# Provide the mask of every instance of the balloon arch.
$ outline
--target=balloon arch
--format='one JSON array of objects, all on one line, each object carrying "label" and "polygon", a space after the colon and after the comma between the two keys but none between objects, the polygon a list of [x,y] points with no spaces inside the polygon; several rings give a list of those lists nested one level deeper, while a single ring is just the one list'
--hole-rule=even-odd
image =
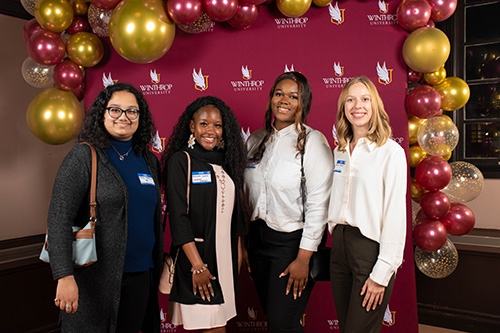
[{"label": "balloon arch", "polygon": [[[304,15],[313,3],[318,7],[327,7],[331,14],[340,13],[337,6],[326,0],[171,0],[167,2],[160,0],[21,0],[22,5],[34,18],[25,24],[23,34],[29,55],[22,65],[22,76],[30,86],[45,89],[32,100],[27,111],[28,126],[36,137],[49,144],[63,144],[75,137],[82,123],[83,113],[80,104],[85,92],[85,69],[99,64],[104,57],[105,49],[100,38],[109,36],[113,47],[123,58],[134,63],[151,63],[166,54],[174,41],[176,27],[190,34],[201,34],[217,22],[227,22],[236,29],[248,29],[257,19],[260,5],[276,6],[285,17],[295,18]],[[446,234],[461,235],[468,233],[474,226],[474,214],[464,203],[475,199],[483,188],[484,178],[478,168],[467,162],[447,162],[458,142],[459,132],[452,119],[441,113],[462,108],[469,100],[470,90],[465,81],[457,77],[447,77],[444,67],[450,52],[450,43],[447,36],[433,25],[450,17],[456,9],[457,0],[404,0],[399,3],[396,14],[399,25],[409,33],[402,47],[403,58],[408,68],[408,81],[411,85],[406,101],[410,147],[409,164],[415,171],[415,176],[411,181],[411,188],[416,264],[422,273],[432,278],[444,278],[453,272],[458,263],[458,252]],[[379,0],[379,7],[387,6],[384,1]]]}]

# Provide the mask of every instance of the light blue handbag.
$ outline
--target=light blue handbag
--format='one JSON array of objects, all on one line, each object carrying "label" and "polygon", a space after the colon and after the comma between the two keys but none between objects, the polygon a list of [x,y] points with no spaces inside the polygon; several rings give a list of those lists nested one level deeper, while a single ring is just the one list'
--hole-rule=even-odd
[{"label": "light blue handbag", "polygon": [[[96,216],[96,189],[97,167],[97,155],[93,146],[86,142],[81,143],[86,144],[91,148],[92,154],[92,170],[90,194],[90,219],[86,226],[82,228],[75,226],[72,227],[73,233],[72,259],[75,267],[85,267],[90,265],[97,261],[97,255],[95,237],[95,225],[97,221]],[[48,241],[48,235],[47,233],[45,240],[39,259],[48,263],[50,263]]]}]

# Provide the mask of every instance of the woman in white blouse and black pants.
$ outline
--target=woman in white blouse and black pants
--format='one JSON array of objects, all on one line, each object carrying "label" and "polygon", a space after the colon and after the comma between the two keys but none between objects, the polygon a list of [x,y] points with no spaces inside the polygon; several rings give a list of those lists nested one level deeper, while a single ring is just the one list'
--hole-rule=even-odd
[{"label": "woman in white blouse and black pants", "polygon": [[334,152],[335,168],[328,217],[329,229],[332,234],[331,268],[330,275],[335,304],[341,332],[379,332],[382,326],[383,316],[391,294],[396,271],[402,262],[406,231],[406,204],[407,164],[404,149],[390,138],[392,134],[387,113],[375,86],[366,76],[360,76],[353,79],[345,85],[339,97],[337,119],[337,137],[339,144]]},{"label": "woman in white blouse and black pants", "polygon": [[[332,152],[324,135],[304,124],[311,105],[312,97],[309,81],[301,74],[296,72],[287,72],[277,78],[271,90],[265,116],[265,127],[254,132],[247,141],[249,163],[245,171],[245,190],[249,200],[250,228],[249,255],[252,277],[258,293],[260,301],[268,320],[268,327],[271,332],[304,332],[300,323],[314,283],[308,279],[310,257],[317,249],[326,225],[328,201],[330,191],[333,165]],[[301,190],[301,163],[303,165],[306,181],[306,207],[303,208]]]}]

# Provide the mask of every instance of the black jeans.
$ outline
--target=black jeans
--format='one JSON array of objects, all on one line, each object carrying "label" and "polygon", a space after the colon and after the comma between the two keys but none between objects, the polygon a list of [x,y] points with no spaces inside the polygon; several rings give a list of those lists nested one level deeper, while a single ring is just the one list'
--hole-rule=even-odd
[{"label": "black jeans", "polygon": [[363,285],[368,278],[378,257],[379,251],[379,243],[369,239],[362,235],[358,228],[346,225],[336,225],[333,231],[330,270],[331,283],[337,315],[341,332],[352,333],[357,333],[380,332],[385,311],[391,295],[394,281],[394,274],[384,292],[383,301],[381,305],[377,305],[376,309],[368,312],[362,307],[362,303],[365,296],[360,295]]},{"label": "black jeans", "polygon": [[260,301],[268,320],[268,327],[271,332],[304,332],[301,321],[314,284],[310,279],[300,298],[294,300],[292,292],[285,295],[288,276],[280,278],[278,277],[297,256],[302,234],[302,229],[290,233],[278,232],[268,227],[263,220],[251,221],[250,230],[249,259],[251,268],[251,275],[258,293]]}]

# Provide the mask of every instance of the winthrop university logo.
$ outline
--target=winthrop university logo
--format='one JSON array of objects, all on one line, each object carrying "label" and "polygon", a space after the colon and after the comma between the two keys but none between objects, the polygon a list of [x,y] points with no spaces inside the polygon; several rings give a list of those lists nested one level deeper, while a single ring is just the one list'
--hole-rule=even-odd
[{"label": "winthrop university logo", "polygon": [[389,5],[386,1],[379,0],[378,3],[378,8],[377,14],[369,15],[367,15],[370,25],[393,25],[397,24],[397,15],[395,14],[390,14],[389,11]]},{"label": "winthrop university logo", "polygon": [[157,73],[155,68],[154,70],[150,69],[149,76],[149,77],[151,84],[139,84],[139,86],[141,90],[144,95],[166,95],[171,93],[171,90],[173,86],[172,84],[166,84],[160,83],[160,74]]},{"label": "winthrop university logo", "polygon": [[350,81],[353,77],[344,77],[344,67],[343,65],[342,67],[340,62],[334,62],[332,67],[334,73],[334,77],[324,77],[322,78],[325,85],[325,88],[329,89],[334,88],[343,88],[346,83]]},{"label": "winthrop university logo", "polygon": [[392,77],[393,69],[387,69],[386,67],[386,63],[384,62],[382,67],[378,61],[377,63],[376,69],[378,77],[378,81],[380,84],[387,85],[391,83],[392,81]]},{"label": "winthrop university logo", "polygon": [[241,321],[236,321],[237,326],[239,332],[244,331],[254,332],[257,331],[268,331],[267,326],[267,321],[261,321],[257,320],[257,311],[253,309],[255,308],[249,306],[247,309],[247,316],[248,314],[247,320]]},{"label": "winthrop university logo", "polygon": [[309,18],[302,16],[301,17],[293,18],[275,18],[276,27],[279,29],[296,28],[305,28],[307,24]]},{"label": "winthrop university logo", "polygon": [[195,84],[195,89],[199,91],[204,91],[208,89],[208,80],[209,76],[207,75],[203,75],[200,67],[198,74],[194,68],[193,67],[193,72],[192,74],[193,80]]},{"label": "winthrop university logo", "polygon": [[243,80],[230,81],[232,87],[235,92],[261,91],[264,84],[264,80],[252,80],[252,70],[248,70],[248,66],[241,66],[241,72]]},{"label": "winthrop university logo", "polygon": [[344,21],[344,15],[345,9],[339,9],[338,4],[338,2],[336,2],[334,7],[331,2],[328,7],[329,7],[330,20],[332,24],[338,25],[342,24]]},{"label": "winthrop university logo", "polygon": [[169,322],[168,321],[166,313],[163,312],[163,308],[161,309],[160,309],[161,329],[161,333],[172,333],[177,332],[176,325],[173,324]]}]

